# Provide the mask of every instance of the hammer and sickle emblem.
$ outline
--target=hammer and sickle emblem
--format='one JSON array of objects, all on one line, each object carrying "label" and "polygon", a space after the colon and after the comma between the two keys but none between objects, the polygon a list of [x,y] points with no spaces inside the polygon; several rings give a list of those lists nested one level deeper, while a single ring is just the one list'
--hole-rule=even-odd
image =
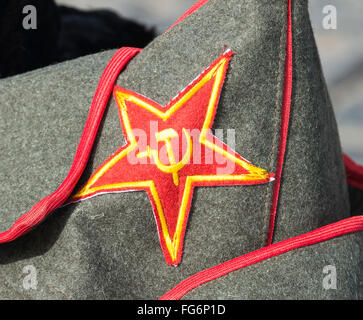
[{"label": "hammer and sickle emblem", "polygon": [[137,154],[137,157],[140,158],[148,157],[153,159],[157,168],[163,172],[168,173],[173,175],[173,180],[175,185],[178,186],[179,184],[179,178],[178,173],[189,161],[191,157],[192,153],[192,143],[191,138],[187,131],[183,127],[183,132],[186,137],[187,145],[187,149],[185,154],[180,162],[176,162],[174,152],[172,146],[171,139],[179,137],[178,133],[174,129],[170,128],[159,132],[155,134],[156,140],[158,142],[164,142],[165,144],[168,157],[170,165],[166,165],[162,163],[160,159],[158,150],[151,149],[149,145],[147,148],[147,151]]}]

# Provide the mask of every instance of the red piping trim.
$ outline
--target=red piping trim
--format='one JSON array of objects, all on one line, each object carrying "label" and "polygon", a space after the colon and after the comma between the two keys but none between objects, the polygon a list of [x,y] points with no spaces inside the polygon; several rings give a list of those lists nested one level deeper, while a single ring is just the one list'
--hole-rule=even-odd
[{"label": "red piping trim", "polygon": [[66,178],[57,190],[40,201],[32,207],[30,211],[22,215],[13,225],[10,229],[4,232],[0,233],[0,243],[12,241],[29,231],[47,217],[48,214],[63,204],[71,194],[82,174],[85,168],[89,158],[98,130],[101,121],[115,82],[119,74],[127,64],[142,49],[130,48],[120,48],[113,57],[103,73],[95,93],[87,120],[75,156],[73,163]]},{"label": "red piping trim", "polygon": [[349,184],[361,190],[363,190],[363,166],[359,165],[353,161],[350,157],[343,153],[343,156],[345,167],[347,179],[348,184]]},{"label": "red piping trim", "polygon": [[169,31],[183,20],[196,11],[201,7],[203,6],[211,0],[199,0],[193,5],[177,20],[165,33],[169,32]]},{"label": "red piping trim", "polygon": [[171,290],[162,296],[159,300],[178,300],[180,299],[189,292],[201,285],[223,276],[229,273],[281,254],[285,253],[292,250],[312,245],[351,233],[363,231],[363,216],[358,216],[346,219],[315,230],[311,232],[268,246],[234,259],[200,272],[188,278],[177,285]]},{"label": "red piping trim", "polygon": [[293,57],[292,46],[292,27],[291,0],[288,1],[287,26],[286,57],[283,98],[282,103],[280,137],[280,141],[277,158],[277,164],[275,180],[271,206],[270,209],[270,219],[266,245],[272,245],[275,223],[277,208],[278,204],[282,173],[284,162],[289,124],[291,104],[292,88],[292,83],[293,65],[292,61]]}]

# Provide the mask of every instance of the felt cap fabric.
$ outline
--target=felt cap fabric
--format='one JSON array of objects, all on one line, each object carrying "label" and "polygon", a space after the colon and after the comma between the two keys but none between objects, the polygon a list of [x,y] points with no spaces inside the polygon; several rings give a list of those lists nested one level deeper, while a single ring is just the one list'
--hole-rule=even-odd
[{"label": "felt cap fabric", "polygon": [[[350,201],[336,123],[323,76],[307,10],[307,1],[269,0],[211,0],[203,6],[153,42],[132,60],[114,84],[163,107],[189,91],[185,90],[229,49],[233,54],[225,69],[225,78],[218,91],[220,95],[211,131],[242,159],[274,177],[260,184],[208,185],[194,187],[184,234],[181,260],[178,267],[168,266],[154,207],[149,192],[118,189],[113,193],[106,192],[57,209],[37,228],[12,242],[0,244],[0,297],[22,299],[156,299],[187,277],[228,260],[351,216]],[[3,133],[1,141],[0,168],[3,176],[0,218],[0,231],[5,231],[35,203],[55,190],[64,179],[72,162],[98,81],[114,51],[107,51],[0,81],[1,126]],[[282,292],[294,292],[293,298],[307,298],[313,290],[312,298],[357,298],[359,293],[359,235],[321,245],[318,249],[301,250],[296,255],[240,271],[231,281],[227,279],[195,292],[189,298],[270,298],[283,297]],[[86,169],[74,191],[74,196],[128,141],[118,100],[111,96]],[[318,272],[324,263],[329,263],[333,254],[337,256],[346,286],[336,295],[314,289],[318,280],[306,283],[306,290],[295,290],[295,282],[279,281],[287,273],[293,278],[295,272]],[[23,268],[30,265],[37,269],[38,284],[36,290],[26,290],[19,282]],[[274,270],[274,281],[267,287],[255,278],[270,280],[268,270]],[[239,285],[249,289],[241,293]],[[201,112],[196,104],[194,115]],[[286,263],[285,268],[278,268],[279,263]]]}]

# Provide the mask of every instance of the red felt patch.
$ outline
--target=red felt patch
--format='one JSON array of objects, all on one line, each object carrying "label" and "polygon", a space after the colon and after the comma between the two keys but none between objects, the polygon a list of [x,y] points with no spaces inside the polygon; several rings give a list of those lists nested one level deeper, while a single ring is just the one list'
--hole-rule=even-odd
[{"label": "red felt patch", "polygon": [[121,147],[92,175],[87,183],[71,198],[70,203],[100,194],[125,191],[145,190],[150,198],[157,223],[161,245],[167,264],[178,265],[181,260],[184,236],[194,188],[198,186],[237,185],[247,185],[267,183],[272,179],[273,175],[251,164],[214,136],[211,131],[219,99],[232,53],[229,49],[211,65],[165,107],[141,95],[119,87],[114,87],[114,97],[119,109],[122,127],[127,141],[126,145]]}]

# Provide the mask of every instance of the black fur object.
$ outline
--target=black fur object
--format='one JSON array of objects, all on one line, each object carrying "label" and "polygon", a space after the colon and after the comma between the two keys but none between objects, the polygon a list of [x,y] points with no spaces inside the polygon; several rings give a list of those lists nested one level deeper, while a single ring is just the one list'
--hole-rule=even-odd
[{"label": "black fur object", "polygon": [[[0,78],[6,77],[43,67],[53,63],[64,61],[104,50],[128,46],[144,48],[155,36],[154,29],[149,30],[143,25],[121,17],[111,11],[105,10],[84,11],[63,6],[57,6],[53,0],[1,0],[0,23]],[[27,5],[34,5],[37,11],[37,30],[24,30],[23,25],[23,19],[27,15],[23,13],[23,8]]]}]

